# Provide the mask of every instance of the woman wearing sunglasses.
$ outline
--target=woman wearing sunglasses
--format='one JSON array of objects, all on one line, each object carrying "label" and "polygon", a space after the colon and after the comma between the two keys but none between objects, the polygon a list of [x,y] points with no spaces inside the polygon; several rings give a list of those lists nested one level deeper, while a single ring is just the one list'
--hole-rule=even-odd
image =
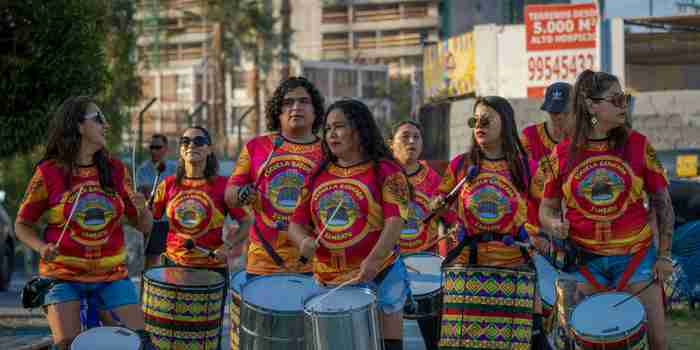
[{"label": "woman wearing sunglasses", "polygon": [[[399,164],[394,160],[368,107],[358,100],[347,99],[336,102],[329,107],[325,116],[322,147],[325,159],[317,170],[307,179],[300,202],[291,218],[290,237],[299,247],[302,257],[313,257],[315,278],[323,285],[337,285],[347,282],[364,283],[376,288],[385,349],[389,350],[402,349],[402,312],[408,293],[405,267],[398,257],[398,243],[408,208],[410,193],[410,186]],[[318,241],[316,237],[323,233]]]},{"label": "woman wearing sunglasses", "polygon": [[[575,131],[571,139],[557,145],[552,155],[554,171],[545,181],[544,197],[539,212],[542,225],[561,238],[568,238],[579,250],[579,269],[577,275],[580,290],[586,295],[612,289],[634,294],[641,291],[639,298],[646,309],[651,349],[667,349],[664,334],[664,311],[658,279],[665,280],[673,270],[670,254],[674,215],[668,191],[668,181],[649,139],[626,126],[628,96],[624,93],[617,77],[606,73],[587,70],[578,77],[574,91]],[[658,235],[649,226],[649,212],[654,213],[658,224]],[[561,218],[562,198],[566,206],[565,218]],[[644,205],[648,196],[651,211]]]},{"label": "woman wearing sunglasses", "polygon": [[[523,227],[527,219],[527,198],[529,178],[529,171],[518,135],[513,109],[506,99],[496,96],[479,97],[474,104],[473,116],[468,119],[468,126],[473,129],[471,150],[456,157],[449,164],[432,205],[442,216],[450,203],[445,203],[447,194],[456,189],[456,202],[447,216],[448,220],[460,225],[465,229],[457,247],[448,253],[443,266],[466,265],[530,270],[526,263],[526,252],[518,244],[528,239]],[[480,305],[471,309],[466,305],[456,306],[448,302],[443,307],[442,330],[440,346],[472,347],[471,342],[481,343],[479,332],[487,327],[502,327],[495,318],[489,317],[477,321],[466,314],[480,314]],[[516,344],[527,345],[531,343],[531,338],[514,336],[512,340],[488,340],[510,348]],[[501,310],[505,317],[521,318],[521,310]],[[523,329],[512,334],[529,334],[530,330]],[[469,329],[463,333],[458,329]],[[463,181],[461,188],[455,188]],[[504,293],[509,298],[514,296]]]},{"label": "woman wearing sunglasses", "polygon": [[[44,156],[37,165],[19,210],[15,225],[16,236],[25,244],[40,253],[39,275],[57,281],[45,296],[44,303],[55,346],[59,349],[68,349],[81,330],[80,298],[88,298],[104,314],[111,311],[111,317],[129,328],[139,332],[145,345],[149,343],[134,286],[128,278],[123,230],[120,221],[124,215],[140,232],[151,232],[152,218],[143,195],[133,190],[132,179],[123,163],[109,155],[105,148],[108,123],[93,99],[85,96],[67,98],[53,116]],[[42,239],[34,226],[44,213],[49,223]]]}]

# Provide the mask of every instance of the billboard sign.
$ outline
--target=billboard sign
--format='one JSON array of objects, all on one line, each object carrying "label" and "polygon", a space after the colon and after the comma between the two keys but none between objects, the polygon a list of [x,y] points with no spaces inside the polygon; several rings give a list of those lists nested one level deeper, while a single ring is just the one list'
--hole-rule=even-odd
[{"label": "billboard sign", "polygon": [[475,91],[475,58],[473,33],[469,32],[444,40],[437,44],[426,47],[423,52],[423,74],[424,94],[425,98],[440,98],[466,95]]}]

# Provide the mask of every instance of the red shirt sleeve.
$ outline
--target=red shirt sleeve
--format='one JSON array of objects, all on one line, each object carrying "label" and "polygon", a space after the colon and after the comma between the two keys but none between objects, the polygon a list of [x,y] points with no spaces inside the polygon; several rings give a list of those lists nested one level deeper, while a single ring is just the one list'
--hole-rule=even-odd
[{"label": "red shirt sleeve", "polygon": [[301,195],[297,206],[294,210],[288,221],[301,225],[310,226],[312,219],[311,214],[311,200],[312,188],[308,182],[304,186],[301,191]]},{"label": "red shirt sleeve", "polygon": [[29,183],[22,200],[17,215],[20,220],[29,223],[36,223],[49,206],[48,199],[48,190],[41,168],[37,167],[33,176]]},{"label": "red shirt sleeve", "polygon": [[643,177],[645,190],[649,193],[655,193],[662,190],[668,186],[668,181],[666,173],[662,165],[658,159],[655,150],[648,140],[645,137],[644,154],[644,172]]},{"label": "red shirt sleeve", "polygon": [[167,195],[167,189],[174,179],[172,176],[167,176],[164,180],[160,182],[156,190],[154,197],[152,210],[154,219],[159,220],[164,216],[168,200]]},{"label": "red shirt sleeve", "polygon": [[544,183],[543,198],[562,198],[563,194],[562,187],[563,181],[561,172],[562,164],[565,164],[566,160],[563,150],[567,146],[563,144],[559,144],[547,159],[552,168],[544,172],[544,176],[543,183]]},{"label": "red shirt sleeve", "polygon": [[251,175],[251,171],[252,163],[251,154],[249,150],[250,141],[242,150],[236,163],[236,165],[231,175],[228,180],[228,185],[236,186],[240,187],[253,182],[253,178]]},{"label": "red shirt sleeve", "polygon": [[384,219],[395,217],[408,218],[410,197],[409,184],[408,180],[400,167],[395,163],[387,161],[382,161],[379,168],[380,178],[383,179],[381,191],[382,201],[382,208]]},{"label": "red shirt sleeve", "polygon": [[125,205],[125,214],[129,220],[134,221],[138,219],[138,212],[134,204],[134,199],[135,193],[133,183],[131,176],[122,162],[116,159],[112,159],[112,161],[114,172],[115,185],[117,193],[122,199]]}]

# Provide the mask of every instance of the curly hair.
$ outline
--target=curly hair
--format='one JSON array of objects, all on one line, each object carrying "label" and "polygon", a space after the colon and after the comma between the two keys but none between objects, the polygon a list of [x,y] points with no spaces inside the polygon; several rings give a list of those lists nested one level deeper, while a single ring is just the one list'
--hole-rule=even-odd
[{"label": "curly hair", "polygon": [[[522,192],[527,193],[529,186],[529,180],[530,176],[528,164],[525,160],[525,152],[519,138],[513,109],[507,99],[499,96],[487,96],[483,97],[479,97],[474,104],[473,111],[474,113],[479,105],[484,105],[493,108],[500,116],[502,128],[501,131],[501,139],[503,151],[515,187]],[[481,159],[485,157],[472,132],[472,144],[465,158],[468,158],[469,164],[473,164],[476,168],[476,172],[471,176],[475,177],[481,171]],[[464,158],[458,168],[464,173],[466,173],[467,163]]]},{"label": "curly hair", "polygon": [[[570,146],[569,151],[570,156],[566,166],[567,171],[571,169],[574,165],[578,163],[578,159],[586,145],[593,131],[593,124],[591,120],[593,116],[588,108],[587,99],[592,98],[599,98],[614,85],[619,83],[619,79],[615,76],[611,74],[603,72],[595,72],[591,70],[586,70],[578,76],[574,89],[574,99],[573,99],[575,119],[574,132]],[[609,140],[609,146],[614,150],[621,153],[623,148],[626,143],[628,135],[628,129],[625,125],[614,128],[608,132]]]},{"label": "curly hair", "polygon": [[[385,143],[380,129],[376,123],[372,113],[368,107],[361,101],[354,99],[342,99],[331,104],[328,108],[323,119],[324,124],[332,111],[339,110],[343,112],[352,129],[358,132],[362,151],[367,160],[372,161],[375,174],[379,173],[379,161],[386,160],[395,163],[404,173],[403,168],[393,155],[390,149]],[[330,150],[326,140],[326,128],[324,128],[322,135],[322,148],[324,159],[310,178],[309,184],[313,185],[317,176],[332,162],[337,162],[337,157]],[[411,199],[413,198],[413,190],[409,183],[409,191]],[[381,188],[378,177],[375,178],[377,188]]]},{"label": "curly hair", "polygon": [[314,120],[312,126],[312,130],[314,134],[321,128],[323,121],[325,101],[319,90],[308,80],[303,77],[290,77],[279,85],[271,97],[267,102],[265,112],[266,122],[268,131],[280,131],[281,127],[280,116],[282,113],[282,102],[287,93],[299,87],[303,87],[311,97],[312,103],[314,110]]},{"label": "curly hair", "polygon": [[[209,183],[213,182],[213,181],[218,174],[219,165],[218,160],[214,152],[211,152],[206,159],[206,163],[204,171],[204,177]],[[186,176],[185,171],[185,163],[184,159],[180,156],[178,163],[176,171],[176,184],[181,185],[183,180]],[[189,127],[183,131],[183,136],[186,131],[193,129],[201,131],[207,139],[210,145],[214,144],[207,129],[201,126],[193,126]]]},{"label": "curly hair", "polygon": [[[82,137],[79,130],[80,123],[84,122],[87,109],[90,104],[98,105],[91,96],[71,96],[66,99],[53,113],[48,132],[48,139],[45,152],[42,158],[37,164],[37,166],[44,161],[53,160],[65,169],[65,186],[70,189],[72,175],[78,167],[77,160],[79,154]],[[115,193],[115,186],[112,177],[112,168],[109,155],[106,149],[102,148],[93,155],[93,162],[97,168],[100,185],[103,190],[108,193]]]}]

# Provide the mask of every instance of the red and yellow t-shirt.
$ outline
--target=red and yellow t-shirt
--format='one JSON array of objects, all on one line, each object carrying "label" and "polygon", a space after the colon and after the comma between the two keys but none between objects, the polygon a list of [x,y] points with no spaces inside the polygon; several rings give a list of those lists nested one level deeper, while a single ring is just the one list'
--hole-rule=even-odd
[{"label": "red and yellow t-shirt", "polygon": [[[134,193],[132,180],[124,165],[118,159],[110,159],[114,192],[104,190],[100,184],[96,166],[80,167],[68,178],[65,170],[54,160],[43,161],[38,165],[20,206],[18,216],[21,221],[31,224],[36,223],[44,213],[48,213],[48,224],[44,240],[48,243],[57,243],[65,227],[65,233],[59,245],[59,255],[52,261],[40,260],[39,275],[69,281],[92,282],[101,282],[119,280],[127,277],[126,257],[127,253],[124,242],[124,235],[120,222],[124,215],[135,221],[137,217],[137,211],[133,204]],[[69,213],[74,210],[73,216]]]},{"label": "red and yellow t-shirt", "polygon": [[540,225],[538,212],[544,189],[544,179],[551,172],[552,166],[551,160],[549,156],[552,152],[557,144],[549,134],[545,122],[526,127],[522,132],[520,140],[528,156],[528,160],[531,177],[530,182],[530,194],[528,197],[528,223],[532,225],[536,229],[530,230],[530,234],[538,234]]},{"label": "red and yellow t-shirt", "polygon": [[[331,163],[304,190],[302,200],[290,219],[297,224],[314,227],[315,236],[319,234],[325,226],[326,230],[322,237],[314,259],[314,274],[321,283],[338,284],[356,277],[362,262],[369,254],[379,240],[386,219],[397,217],[406,218],[408,213],[409,193],[408,182],[399,165],[390,161],[381,161],[377,164],[371,161],[350,167],[341,167]],[[390,254],[386,258],[383,268],[395,261],[396,254]]]},{"label": "red and yellow t-shirt", "polygon": [[154,218],[159,219],[164,215],[168,217],[169,227],[166,246],[166,256],[180,266],[203,267],[216,268],[225,267],[226,262],[214,257],[210,257],[204,252],[198,249],[187,250],[186,240],[192,240],[196,246],[213,252],[223,245],[222,232],[225,217],[227,213],[234,219],[240,219],[246,216],[245,210],[238,208],[228,208],[225,203],[224,198],[226,178],[218,175],[210,182],[203,178],[197,179],[185,178],[178,186],[175,176],[168,176],[159,185],[155,195],[153,206]]},{"label": "red and yellow t-shirt", "polygon": [[631,130],[627,142],[622,150],[611,150],[607,140],[589,140],[587,147],[573,166],[569,165],[569,142],[565,141],[558,145],[551,157],[554,164],[554,176],[548,177],[545,182],[544,198],[563,198],[566,204],[566,218],[570,223],[569,237],[584,249],[598,255],[617,255],[630,254],[649,246],[652,241],[652,232],[647,221],[647,211],[644,206],[645,193],[654,193],[665,188],[668,184],[664,170],[656,156],[656,152],[645,136]]},{"label": "red and yellow t-shirt", "polygon": [[[452,221],[456,220],[459,224],[463,225],[469,236],[477,236],[482,233],[517,234],[521,226],[525,224],[527,217],[527,207],[526,198],[514,185],[505,159],[491,160],[484,158],[481,162],[481,168],[477,176],[464,184],[453,208]],[[514,245],[508,246],[499,241],[491,241],[478,244],[477,253],[477,264],[489,266],[516,266],[523,263],[523,259],[520,249]],[[460,155],[451,161],[438,189],[439,194],[445,195],[467,174],[459,168],[462,161],[468,162],[464,155]],[[469,261],[469,248],[463,250],[455,262],[465,264]]]},{"label": "red and yellow t-shirt", "polygon": [[[284,260],[287,268],[298,266],[297,262],[299,255],[297,247],[287,237],[288,220],[299,201],[300,194],[306,177],[319,165],[322,155],[320,139],[306,145],[285,140],[278,132],[257,137],[248,142],[242,151],[233,173],[228,181],[230,185],[241,186],[248,184],[257,184],[259,196],[253,206],[255,222],[251,227],[246,270],[250,273],[264,275],[282,271],[265,250],[258,236],[260,233],[272,247]],[[274,153],[263,173],[262,167],[273,149]],[[310,272],[313,266],[306,264],[299,272]],[[274,150],[274,142],[279,137],[284,142]]]},{"label": "red and yellow t-shirt", "polygon": [[410,202],[408,216],[404,228],[401,233],[401,238],[399,242],[402,253],[411,253],[425,251],[436,252],[436,244],[430,244],[437,239],[437,228],[434,220],[429,224],[422,225],[421,220],[427,216],[429,212],[429,203],[441,180],[440,176],[424,162],[420,161],[418,170],[413,174],[408,174],[408,179],[413,187],[414,193],[413,201]]}]

